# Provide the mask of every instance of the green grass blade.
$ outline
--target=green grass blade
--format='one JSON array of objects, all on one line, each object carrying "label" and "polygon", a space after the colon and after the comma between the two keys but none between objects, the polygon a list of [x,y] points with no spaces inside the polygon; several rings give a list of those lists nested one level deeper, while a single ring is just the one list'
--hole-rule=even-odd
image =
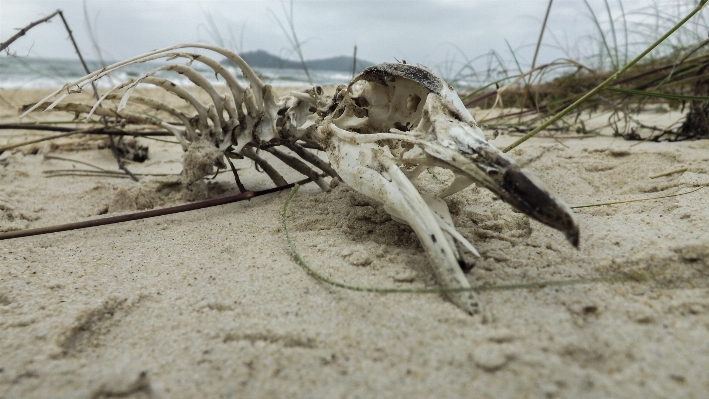
[{"label": "green grass blade", "polygon": [[615,25],[610,7],[608,0],[604,0],[604,2],[608,16],[612,35],[613,41],[613,50],[615,54],[613,61],[614,68],[617,68],[618,65],[620,65],[620,59],[618,51],[618,42]]},{"label": "green grass blade", "polygon": [[287,216],[288,206],[298,190],[299,186],[297,183],[292,189],[283,206],[281,213],[281,224],[288,248],[294,261],[310,276],[323,283],[343,289],[360,292],[392,294],[436,294],[469,291],[475,292],[517,290],[524,289],[539,289],[552,286],[564,286],[597,283],[615,283],[638,280],[631,275],[618,274],[592,278],[540,281],[524,283],[515,283],[485,286],[475,286],[467,288],[383,288],[355,286],[336,281],[324,276],[313,269],[299,254],[289,234],[287,224]]},{"label": "green grass blade", "polygon": [[[598,31],[601,38],[602,44],[611,61],[611,63],[614,69],[617,69],[618,67],[615,63],[613,55],[609,45],[607,41],[606,36],[601,26],[598,18],[590,5],[587,0],[583,0],[591,14],[592,19]],[[604,65],[600,65],[601,69]]]}]

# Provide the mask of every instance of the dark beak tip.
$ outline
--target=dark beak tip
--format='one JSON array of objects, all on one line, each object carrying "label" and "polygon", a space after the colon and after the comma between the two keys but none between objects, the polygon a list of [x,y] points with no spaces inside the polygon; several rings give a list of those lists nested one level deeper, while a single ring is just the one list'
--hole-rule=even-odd
[{"label": "dark beak tip", "polygon": [[567,230],[566,235],[566,236],[569,241],[574,247],[574,248],[579,249],[580,238],[580,234],[578,225],[575,224],[571,229]]},{"label": "dark beak tip", "polygon": [[571,243],[574,247],[574,248],[579,249],[579,237],[577,236],[573,237],[569,237],[570,244]]}]

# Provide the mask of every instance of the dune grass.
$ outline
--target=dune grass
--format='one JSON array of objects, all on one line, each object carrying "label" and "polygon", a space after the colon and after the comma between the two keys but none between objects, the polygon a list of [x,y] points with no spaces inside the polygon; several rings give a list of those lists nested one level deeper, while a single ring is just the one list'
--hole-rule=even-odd
[{"label": "dune grass", "polygon": [[[494,56],[496,63],[485,62],[482,68],[476,66],[481,59],[467,59],[454,81],[483,79],[477,88],[467,89],[462,97],[466,105],[484,110],[499,108],[500,112],[493,113],[481,112],[478,122],[501,132],[528,132],[525,139],[545,129],[560,132],[597,133],[588,131],[577,122],[581,114],[608,111],[610,115],[606,127],[611,127],[616,135],[635,140],[677,140],[709,138],[709,126],[703,123],[709,108],[706,103],[709,92],[709,40],[701,38],[700,31],[706,32],[708,26],[705,14],[698,14],[706,2],[701,1],[688,10],[689,2],[670,13],[658,10],[627,13],[619,0],[620,15],[613,15],[608,0],[604,0],[605,17],[595,11],[589,2],[584,0],[590,19],[596,29],[596,35],[588,40],[597,44],[598,51],[576,59],[568,58],[556,60],[539,66],[535,66],[537,49],[541,47],[543,35],[539,36],[531,66],[526,71],[521,65],[521,56],[508,45],[511,60],[506,62],[499,55]],[[686,120],[677,128],[646,126],[634,120],[638,114],[649,107],[659,105],[673,109],[689,109]],[[667,32],[652,43],[646,43],[647,38],[656,37],[663,31]],[[634,51],[638,55],[628,62]]]}]

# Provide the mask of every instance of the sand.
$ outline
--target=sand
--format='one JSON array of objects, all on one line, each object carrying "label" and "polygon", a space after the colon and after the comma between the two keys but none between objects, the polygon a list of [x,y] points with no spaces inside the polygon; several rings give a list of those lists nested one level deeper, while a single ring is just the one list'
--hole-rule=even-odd
[{"label": "sand", "polygon": [[[288,192],[192,212],[108,226],[0,242],[0,398],[60,398],[325,397],[329,398],[472,397],[489,398],[706,397],[709,389],[709,226],[708,188],[685,196],[576,210],[582,232],[580,249],[571,248],[560,233],[517,213],[483,189],[470,188],[447,199],[459,232],[472,241],[482,255],[468,276],[475,286],[624,276],[620,279],[571,285],[480,292],[488,322],[467,315],[439,294],[376,294],[347,291],[315,281],[291,259],[279,219]],[[140,184],[121,178],[46,175],[48,170],[89,168],[83,164],[44,157],[59,156],[115,170],[115,163],[103,140],[67,139],[25,147],[0,154],[0,231],[55,225],[238,192],[229,173],[185,190],[180,186],[181,148],[141,139],[150,149],[149,161],[128,165],[133,172],[174,174],[142,178]],[[427,259],[410,229],[392,220],[379,206],[340,183],[324,194],[312,183],[302,187],[290,205],[287,224],[295,246],[312,267],[331,278],[351,285],[374,287],[436,287]],[[572,206],[680,193],[709,184],[709,141],[640,144],[610,137],[582,139],[532,139],[510,154],[519,161],[536,159],[528,167]],[[39,99],[38,91],[0,91],[0,122],[16,122],[15,106]],[[271,187],[269,179],[240,160],[242,181],[251,190]],[[421,189],[439,193],[453,177],[436,168],[422,178]],[[0,132],[0,145],[47,134],[5,130]],[[670,113],[649,113],[643,116],[668,125],[677,117]],[[504,134],[491,142],[501,148],[515,139]],[[686,171],[655,178],[649,176],[682,168]],[[291,182],[301,177],[290,171],[284,175]]]}]

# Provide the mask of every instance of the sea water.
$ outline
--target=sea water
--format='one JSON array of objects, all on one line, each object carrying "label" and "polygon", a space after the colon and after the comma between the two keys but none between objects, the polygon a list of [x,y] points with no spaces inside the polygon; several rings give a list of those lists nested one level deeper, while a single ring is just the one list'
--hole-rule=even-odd
[{"label": "sea water", "polygon": [[[56,59],[17,57],[8,57],[0,55],[0,89],[15,88],[40,89],[57,89],[70,82],[87,75],[86,71],[78,59]],[[253,67],[264,82],[273,86],[310,87],[306,73],[301,69],[279,68],[263,68]],[[130,78],[138,78],[147,72],[165,63],[153,61],[128,65],[100,79],[97,83],[100,88],[109,88],[119,84]],[[351,73],[339,71],[309,70],[313,84],[329,85],[348,84],[353,77]],[[179,85],[184,86],[194,85],[188,78],[173,71],[158,71],[155,76],[166,78]],[[214,85],[223,85],[225,80],[216,78],[214,72],[204,64],[193,62],[190,66],[201,73]],[[479,82],[470,77],[447,80],[455,89],[465,91],[478,86]],[[227,70],[247,87],[248,82],[234,65],[224,65]],[[115,62],[87,61],[87,68],[92,72]],[[170,62],[187,66],[187,59],[175,59]]]},{"label": "sea water", "polygon": [[[0,56],[0,89],[7,88],[45,89],[60,88],[66,83],[79,79],[87,74],[79,60],[11,57]],[[311,86],[304,71],[299,69],[253,68],[264,82],[274,86],[307,87]],[[135,79],[149,71],[164,64],[160,62],[146,62],[128,65],[100,79],[97,83],[100,87],[106,88],[114,86],[131,78]],[[335,85],[348,83],[353,76],[349,73],[333,71],[309,70],[313,83],[321,85]],[[167,71],[160,71],[153,76],[166,78],[181,86],[187,86],[194,85],[188,78],[175,72]],[[224,80],[216,78],[214,72],[205,65],[194,61],[190,66],[201,73],[215,85],[224,84]],[[236,67],[225,65],[226,69],[245,85],[249,84]],[[95,61],[87,61],[88,69],[93,72],[103,67],[103,63]],[[186,65],[187,60],[175,59],[171,63]],[[109,65],[114,62],[108,62],[104,65]]]}]

